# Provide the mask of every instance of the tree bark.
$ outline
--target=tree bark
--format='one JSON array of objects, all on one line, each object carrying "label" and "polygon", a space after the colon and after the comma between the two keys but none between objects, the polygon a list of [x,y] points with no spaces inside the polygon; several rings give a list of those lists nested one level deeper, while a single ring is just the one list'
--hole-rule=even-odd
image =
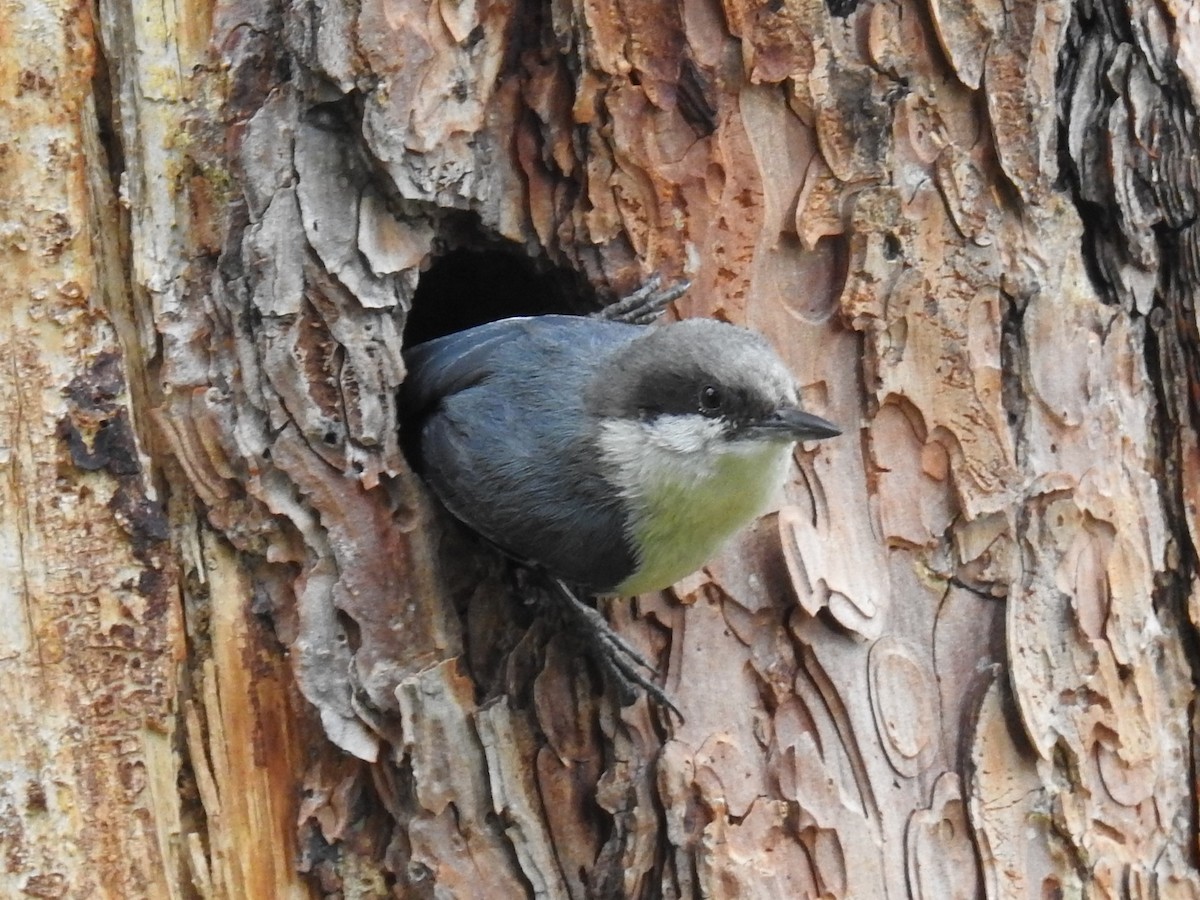
[{"label": "tree bark", "polygon": [[[897,0],[486,3],[412,0],[0,6],[0,288],[11,377],[0,383],[1,691],[11,722],[0,734],[0,890],[5,896],[110,897],[1200,897],[1194,769],[1200,377],[1196,311],[1200,24],[1184,5],[1086,0],[995,6]],[[654,661],[685,722],[668,722],[642,699],[627,708],[505,567],[442,514],[404,461],[397,403],[404,340],[515,312],[587,311],[654,276],[693,282],[676,313],[722,317],[763,330],[804,384],[806,407],[844,427],[843,438],[801,449],[780,505],[705,569],[664,594],[602,604],[613,626]]]}]

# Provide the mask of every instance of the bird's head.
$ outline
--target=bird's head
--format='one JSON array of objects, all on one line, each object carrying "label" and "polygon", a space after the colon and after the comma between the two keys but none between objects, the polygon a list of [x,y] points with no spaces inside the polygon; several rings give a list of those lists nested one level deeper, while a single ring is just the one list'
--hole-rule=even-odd
[{"label": "bird's head", "polygon": [[789,445],[798,441],[831,437],[841,432],[830,423],[799,408],[796,380],[760,334],[710,319],[691,319],[653,328],[618,352],[595,378],[586,397],[590,412],[602,422],[638,436],[650,446],[688,456],[747,452],[765,443]]},{"label": "bird's head", "polygon": [[638,563],[635,572],[616,588],[616,593],[632,594],[667,586],[705,563],[730,536],[765,511],[782,484],[792,447],[797,441],[835,436],[839,431],[832,424],[799,408],[795,379],[761,336],[741,328],[709,320],[697,319],[651,328],[614,355],[595,375],[585,397],[588,413],[596,423],[596,446],[602,472],[621,497],[626,514],[626,533]]}]

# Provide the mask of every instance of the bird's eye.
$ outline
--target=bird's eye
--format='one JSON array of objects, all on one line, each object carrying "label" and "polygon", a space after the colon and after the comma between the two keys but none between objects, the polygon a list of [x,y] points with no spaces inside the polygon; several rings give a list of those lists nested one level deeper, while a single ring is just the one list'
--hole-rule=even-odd
[{"label": "bird's eye", "polygon": [[721,411],[723,399],[720,389],[712,385],[707,385],[701,389],[699,396],[699,410],[702,414],[709,415],[715,415]]}]

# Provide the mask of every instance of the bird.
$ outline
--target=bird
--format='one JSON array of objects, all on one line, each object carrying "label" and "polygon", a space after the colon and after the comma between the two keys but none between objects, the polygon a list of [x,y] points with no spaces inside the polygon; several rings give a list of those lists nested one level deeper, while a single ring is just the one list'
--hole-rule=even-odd
[{"label": "bird", "polygon": [[838,436],[838,427],[800,407],[797,381],[761,334],[733,324],[700,317],[647,325],[568,315],[542,315],[499,319],[408,347],[401,402],[414,467],[453,517],[512,558],[543,572],[567,595],[630,596],[664,589],[705,565],[733,535],[764,512],[781,488],[796,442]]}]

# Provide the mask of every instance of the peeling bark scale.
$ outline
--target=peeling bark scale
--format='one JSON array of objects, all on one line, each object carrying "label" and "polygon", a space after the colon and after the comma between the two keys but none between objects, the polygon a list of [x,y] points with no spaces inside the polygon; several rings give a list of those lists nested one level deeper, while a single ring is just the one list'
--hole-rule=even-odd
[{"label": "peeling bark scale", "polygon": [[[906,0],[609,0],[216,0],[211,5],[57,4],[0,4],[0,283],[9,375],[0,386],[0,692],[0,895],[18,897],[757,897],[820,898],[1199,897],[1195,694],[1200,616],[1200,350],[1195,299],[1200,277],[1200,15],[1178,0],[1039,0],[1015,4]],[[611,299],[654,275],[693,281],[680,313],[721,317],[763,330],[805,386],[807,406],[845,429],[841,440],[800,450],[782,504],[707,568],[664,594],[605,604],[612,625],[656,664],[687,721],[670,728],[642,701],[621,709],[596,673],[491,557],[440,515],[405,462],[396,400],[411,305],[453,302],[418,293],[438,260],[519,259],[536,286],[572,281]],[[495,315],[485,276],[461,304]]]}]

